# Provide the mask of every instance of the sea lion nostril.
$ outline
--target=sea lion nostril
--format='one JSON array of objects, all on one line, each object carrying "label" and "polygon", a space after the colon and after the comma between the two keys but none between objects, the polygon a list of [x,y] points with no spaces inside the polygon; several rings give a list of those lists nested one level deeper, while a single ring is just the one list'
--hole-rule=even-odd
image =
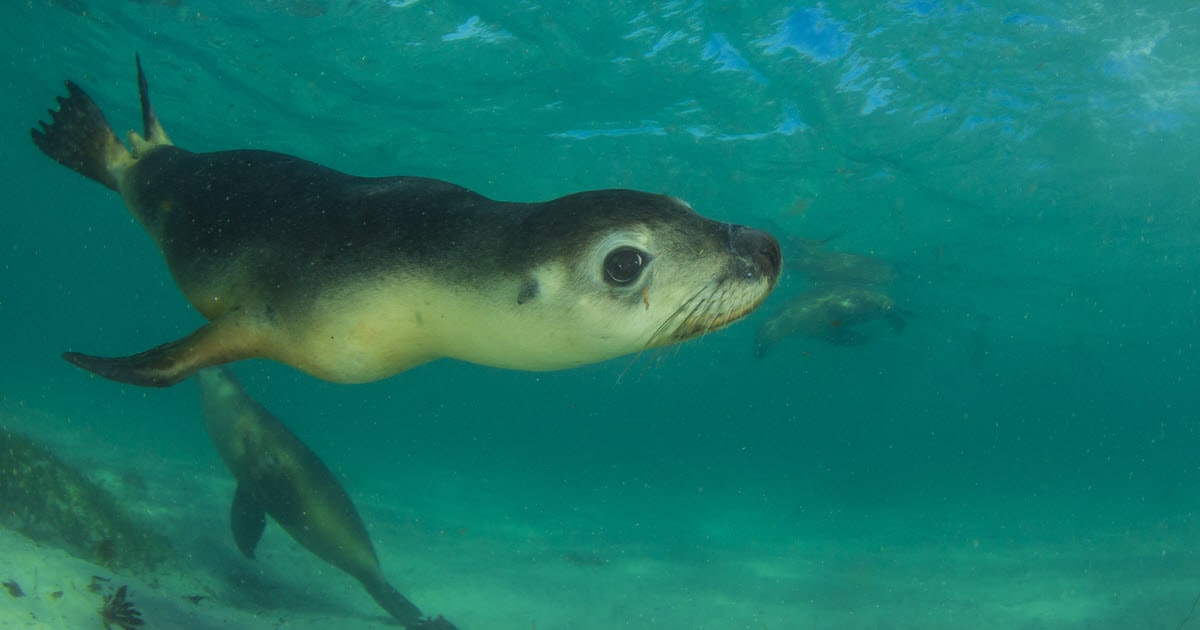
[{"label": "sea lion nostril", "polygon": [[780,245],[776,239],[768,234],[764,233],[765,241],[760,247],[755,256],[764,266],[764,269],[773,275],[777,274],[781,268],[782,258]]},{"label": "sea lion nostril", "polygon": [[778,241],[768,233],[750,228],[742,227],[733,234],[731,245],[737,251],[749,256],[755,263],[762,274],[774,278],[779,274],[781,267],[781,251]]}]

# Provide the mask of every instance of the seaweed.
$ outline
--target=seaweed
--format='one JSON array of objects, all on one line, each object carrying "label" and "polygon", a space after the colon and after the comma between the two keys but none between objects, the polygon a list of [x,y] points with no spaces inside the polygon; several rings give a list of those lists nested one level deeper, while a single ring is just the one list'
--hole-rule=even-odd
[{"label": "seaweed", "polygon": [[10,581],[6,581],[2,583],[3,586],[11,596],[15,598],[24,597],[24,593],[19,584],[14,580]]},{"label": "seaweed", "polygon": [[107,583],[111,581],[109,578],[93,575],[88,585],[88,590],[94,593],[98,593],[102,590],[104,583]]},{"label": "seaweed", "polygon": [[0,526],[17,531],[35,541],[60,547],[75,556],[111,569],[154,568],[171,559],[169,543],[165,537],[149,530],[127,512],[121,499],[112,495],[79,470],[71,466],[47,448],[29,438],[0,427]]},{"label": "seaweed", "polygon": [[141,617],[141,612],[135,608],[132,602],[126,599],[127,591],[127,586],[122,584],[115,593],[104,597],[104,605],[100,608],[99,613],[106,630],[112,630],[113,624],[122,630],[131,630],[144,626],[144,621]]},{"label": "seaweed", "polygon": [[112,569],[117,557],[117,544],[115,539],[111,537],[104,537],[99,540],[94,542],[93,547],[96,563],[104,567]]}]

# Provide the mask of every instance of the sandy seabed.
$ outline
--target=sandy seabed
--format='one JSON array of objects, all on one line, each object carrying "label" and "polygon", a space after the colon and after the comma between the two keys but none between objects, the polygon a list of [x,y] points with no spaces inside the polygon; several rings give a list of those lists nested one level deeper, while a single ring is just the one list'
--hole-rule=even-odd
[{"label": "sandy seabed", "polygon": [[[754,514],[714,515],[704,524],[683,513],[679,530],[693,533],[692,540],[581,541],[580,531],[603,526],[603,510],[587,515],[531,515],[527,520],[501,496],[480,493],[465,485],[442,488],[430,496],[453,497],[454,511],[429,500],[397,506],[380,486],[357,502],[390,580],[428,614],[442,614],[464,630],[526,630],[640,628],[698,629],[1039,628],[1200,628],[1188,615],[1200,591],[1200,555],[1194,551],[1199,529],[1183,518],[1089,527],[1057,527],[1015,517],[1009,529],[994,525],[1007,512],[875,510],[813,512],[823,526],[781,533],[777,522],[757,528]],[[118,497],[141,522],[171,539],[172,559],[153,569],[114,571],[0,528],[0,581],[13,586],[0,591],[0,628],[104,628],[98,612],[106,596],[123,586],[149,628],[396,628],[355,581],[311,555],[270,523],[255,561],[242,558],[233,545],[226,520],[234,483],[222,469],[183,461],[143,458],[137,469],[144,481],[130,485],[128,471],[106,469],[93,459],[80,468]],[[473,521],[462,505],[494,516]],[[72,446],[65,444],[63,458],[70,463]]]}]

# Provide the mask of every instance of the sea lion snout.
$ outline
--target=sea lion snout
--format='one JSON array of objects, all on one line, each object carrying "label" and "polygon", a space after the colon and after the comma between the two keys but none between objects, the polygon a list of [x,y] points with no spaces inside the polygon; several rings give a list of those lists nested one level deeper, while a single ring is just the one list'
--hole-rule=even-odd
[{"label": "sea lion snout", "polygon": [[782,260],[781,248],[777,240],[771,235],[763,231],[743,226],[732,226],[729,241],[730,250],[749,259],[753,266],[745,269],[743,273],[747,277],[761,276],[769,279],[770,286],[773,288],[780,275]]}]

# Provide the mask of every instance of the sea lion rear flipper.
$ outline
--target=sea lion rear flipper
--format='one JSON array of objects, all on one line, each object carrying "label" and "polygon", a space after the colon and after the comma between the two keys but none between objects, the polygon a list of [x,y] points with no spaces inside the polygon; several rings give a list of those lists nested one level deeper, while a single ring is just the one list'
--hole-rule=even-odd
[{"label": "sea lion rear flipper", "polygon": [[[117,137],[100,109],[83,89],[73,82],[66,81],[68,96],[58,98],[59,110],[50,112],[51,123],[39,122],[40,128],[30,128],[31,139],[41,151],[56,161],[87,177],[103,184],[114,191],[119,190],[120,173],[135,161],[134,155]],[[139,93],[142,112],[144,138],[133,132],[128,133],[135,154],[141,155],[148,147],[172,144],[151,108],[148,92],[148,87],[139,57],[135,56],[138,74]]]},{"label": "sea lion rear flipper", "polygon": [[457,627],[440,615],[438,617],[419,620],[415,625],[408,626],[408,630],[457,630]]},{"label": "sea lion rear flipper", "polygon": [[455,630],[455,626],[440,616],[435,619],[425,619],[420,609],[382,577],[360,579],[364,587],[375,601],[405,627],[411,630]]},{"label": "sea lion rear flipper", "polygon": [[140,105],[141,105],[144,137],[131,131],[128,135],[129,140],[136,154],[140,155],[150,147],[160,145],[169,145],[173,144],[166,134],[152,108],[149,96],[148,84],[140,60],[140,55],[135,55],[137,69]]},{"label": "sea lion rear flipper", "polygon": [[169,387],[187,378],[202,368],[256,356],[252,350],[255,339],[250,336],[251,327],[219,319],[203,326],[189,336],[132,356],[107,358],[69,352],[63,354],[64,359],[77,366],[109,379],[133,385],[152,387]]},{"label": "sea lion rear flipper", "polygon": [[114,171],[117,166],[128,163],[133,157],[114,133],[102,112],[90,97],[75,83],[67,80],[68,97],[58,97],[59,110],[50,112],[51,123],[39,122],[40,129],[34,128],[30,130],[31,137],[36,146],[49,157],[85,176],[101,183],[113,190],[118,190],[118,178]]},{"label": "sea lion rear flipper", "polygon": [[253,559],[255,549],[265,530],[265,507],[240,483],[237,487],[231,508],[231,529],[236,544],[241,552],[248,558]]}]

